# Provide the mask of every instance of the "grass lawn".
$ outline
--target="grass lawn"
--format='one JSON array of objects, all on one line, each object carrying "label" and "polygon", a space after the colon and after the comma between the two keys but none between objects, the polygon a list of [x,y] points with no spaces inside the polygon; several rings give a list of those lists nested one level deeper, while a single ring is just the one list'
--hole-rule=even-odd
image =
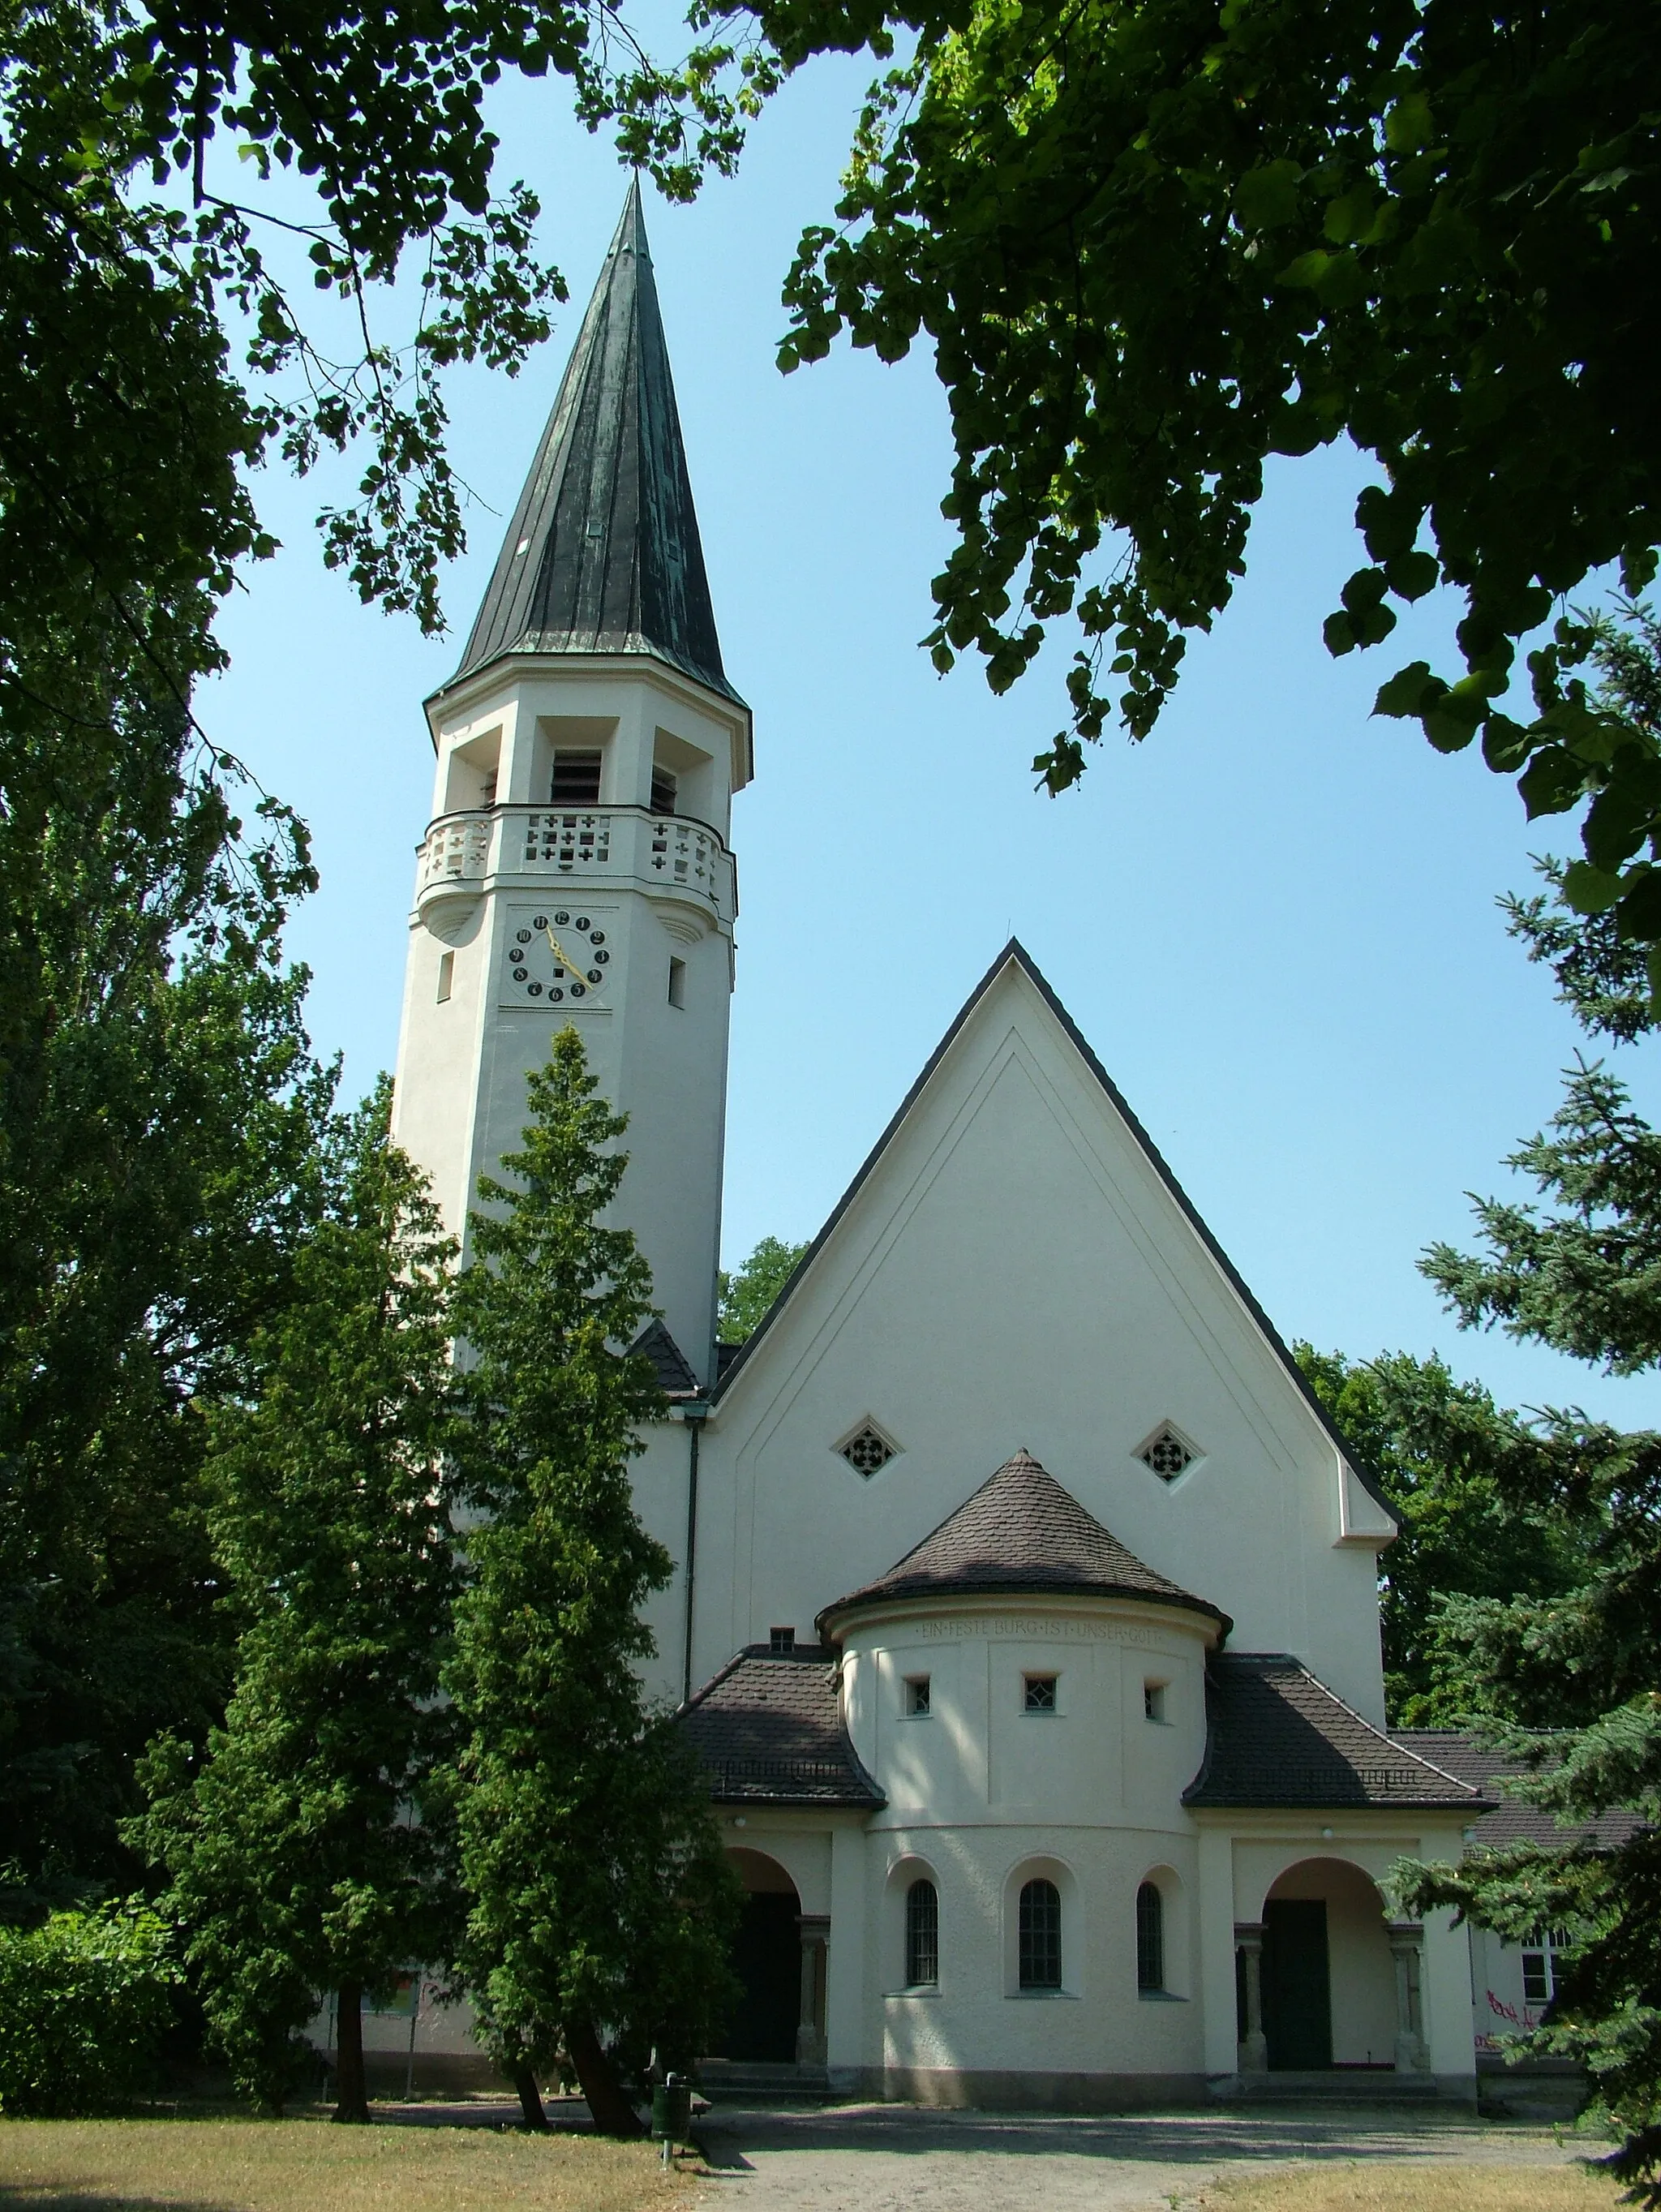
[{"label": "grass lawn", "polygon": [[536,2138],[482,2129],[379,2125],[342,2128],[320,2120],[203,2120],[0,2121],[0,2209],[6,2212],[675,2212],[689,2203],[696,2185],[662,2175],[657,2148],[557,2135]]},{"label": "grass lawn", "polygon": [[1197,2202],[1207,2212],[1616,2212],[1622,2194],[1615,2182],[1576,2166],[1475,2165],[1449,2161],[1385,2160],[1335,2165],[1313,2163],[1224,2184],[1204,2192]]}]

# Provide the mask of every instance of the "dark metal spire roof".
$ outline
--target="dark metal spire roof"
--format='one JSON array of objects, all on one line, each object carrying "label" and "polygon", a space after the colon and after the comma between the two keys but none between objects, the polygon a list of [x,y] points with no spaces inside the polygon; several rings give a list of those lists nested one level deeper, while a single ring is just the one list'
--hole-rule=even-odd
[{"label": "dark metal spire roof", "polygon": [[454,682],[507,653],[646,653],[664,660],[742,705],[724,674],[636,179],[631,183],[624,210]]}]

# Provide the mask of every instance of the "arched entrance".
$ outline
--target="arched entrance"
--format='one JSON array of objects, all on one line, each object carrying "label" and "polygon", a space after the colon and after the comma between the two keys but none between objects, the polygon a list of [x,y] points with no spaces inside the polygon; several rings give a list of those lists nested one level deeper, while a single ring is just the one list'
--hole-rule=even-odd
[{"label": "arched entrance", "polygon": [[1419,2006],[1419,1928],[1387,1923],[1381,1893],[1366,1871],[1348,1860],[1312,1857],[1286,1869],[1271,1886],[1263,1905],[1261,1923],[1240,1929],[1242,2063],[1275,2072],[1418,2070],[1423,2063]]},{"label": "arched entrance", "polygon": [[783,1867],[762,1852],[741,1848],[730,1854],[745,1891],[743,1914],[730,1961],[744,1992],[730,2023],[720,2057],[753,2063],[793,2064],[797,2062],[802,1978],[801,1905],[796,1887]]}]

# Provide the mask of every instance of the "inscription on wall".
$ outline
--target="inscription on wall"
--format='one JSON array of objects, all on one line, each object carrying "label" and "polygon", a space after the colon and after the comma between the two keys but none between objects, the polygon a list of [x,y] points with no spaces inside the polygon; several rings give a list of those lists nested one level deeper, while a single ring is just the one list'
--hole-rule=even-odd
[{"label": "inscription on wall", "polygon": [[910,1636],[920,1642],[964,1640],[983,1638],[1053,1641],[1097,1641],[1149,1647],[1164,1640],[1160,1631],[1149,1627],[1065,1617],[1012,1616],[1009,1617],[924,1620],[914,1625]]}]

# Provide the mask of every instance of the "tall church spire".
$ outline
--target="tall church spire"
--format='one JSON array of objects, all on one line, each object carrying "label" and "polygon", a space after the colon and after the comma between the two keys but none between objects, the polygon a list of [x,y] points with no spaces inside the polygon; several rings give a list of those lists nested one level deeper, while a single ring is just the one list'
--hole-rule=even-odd
[{"label": "tall church spire", "polygon": [[507,653],[629,653],[653,654],[735,701],[723,669],[645,228],[638,178],[634,180],[454,682]]}]

